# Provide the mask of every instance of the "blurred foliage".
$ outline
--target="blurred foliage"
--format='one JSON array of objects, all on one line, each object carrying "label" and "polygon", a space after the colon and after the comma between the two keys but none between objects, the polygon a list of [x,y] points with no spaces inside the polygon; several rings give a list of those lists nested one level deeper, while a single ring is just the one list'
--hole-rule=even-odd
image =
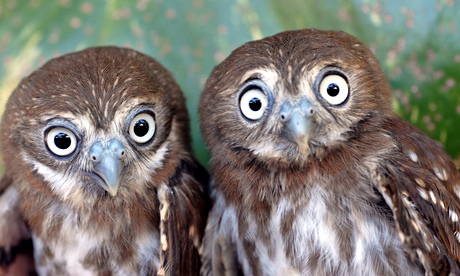
[{"label": "blurred foliage", "polygon": [[460,20],[460,4],[450,0],[402,1],[348,0],[269,0],[196,0],[186,1],[172,0],[100,1],[78,0],[1,0],[0,5],[0,112],[2,112],[7,98],[19,81],[50,58],[91,46],[102,45],[113,45],[130,47],[153,56],[172,72],[186,95],[192,126],[193,147],[202,164],[207,164],[209,158],[199,132],[197,110],[199,95],[206,79],[213,67],[227,56],[233,49],[250,40],[257,39],[289,29],[312,28],[344,30],[356,36],[370,47],[376,54],[394,90],[394,106],[396,112],[434,138],[442,142],[451,156],[458,159],[460,155],[460,110]]}]

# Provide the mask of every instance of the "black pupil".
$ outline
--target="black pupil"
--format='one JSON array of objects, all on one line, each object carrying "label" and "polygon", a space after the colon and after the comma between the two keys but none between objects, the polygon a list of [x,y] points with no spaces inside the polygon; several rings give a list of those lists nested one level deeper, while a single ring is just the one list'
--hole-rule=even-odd
[{"label": "black pupil", "polygon": [[330,83],[332,84],[329,84],[327,88],[327,92],[329,96],[334,97],[338,95],[340,90],[338,85],[334,83]]},{"label": "black pupil", "polygon": [[258,98],[255,97],[253,98],[249,101],[249,106],[251,110],[256,111],[260,110],[262,106],[261,100]]},{"label": "black pupil", "polygon": [[134,132],[136,136],[141,137],[145,136],[148,133],[149,129],[149,125],[147,121],[143,119],[141,119],[137,121],[134,126]]},{"label": "black pupil", "polygon": [[60,149],[66,149],[70,147],[71,143],[71,138],[66,133],[62,133],[62,132],[55,135],[54,140],[55,145]]}]

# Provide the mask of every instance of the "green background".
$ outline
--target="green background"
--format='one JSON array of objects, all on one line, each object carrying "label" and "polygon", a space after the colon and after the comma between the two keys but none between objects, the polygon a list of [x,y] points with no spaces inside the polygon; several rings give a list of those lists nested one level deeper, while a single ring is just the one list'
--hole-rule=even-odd
[{"label": "green background", "polygon": [[460,155],[460,43],[460,4],[451,0],[398,1],[346,0],[270,0],[200,0],[180,1],[176,0],[94,1],[68,0],[0,0],[0,112],[3,111],[6,100],[19,81],[50,58],[91,46],[102,45],[127,46],[153,56],[172,72],[186,95],[192,126],[193,147],[200,161],[205,165],[209,158],[199,132],[197,110],[199,95],[206,79],[214,66],[225,58],[233,49],[250,40],[257,39],[289,29],[312,28],[344,30],[358,37],[374,51],[393,87],[395,111],[430,135],[444,144],[449,154],[458,161]]}]

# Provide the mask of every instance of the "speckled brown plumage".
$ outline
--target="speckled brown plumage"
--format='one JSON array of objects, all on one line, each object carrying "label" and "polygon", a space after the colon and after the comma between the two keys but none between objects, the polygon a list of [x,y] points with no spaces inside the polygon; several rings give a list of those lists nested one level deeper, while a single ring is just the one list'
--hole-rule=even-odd
[{"label": "speckled brown plumage", "polygon": [[[30,228],[33,238],[37,271],[41,274],[62,275],[66,274],[121,275],[175,275],[187,273],[197,274],[200,264],[197,248],[201,242],[207,214],[207,173],[193,157],[190,142],[188,116],[183,95],[170,73],[154,59],[133,50],[114,47],[96,47],[73,53],[51,60],[22,81],[11,95],[3,118],[1,144],[6,167],[5,179],[10,180],[5,191],[17,197],[15,204],[20,204],[20,213]],[[8,230],[8,221],[0,221],[0,234]],[[68,145],[56,139],[65,134]],[[161,196],[169,193],[175,196]],[[117,180],[109,180],[115,175]]]},{"label": "speckled brown plumage", "polygon": [[343,32],[305,29],[285,32],[240,46],[212,71],[200,99],[200,123],[204,139],[212,155],[211,166],[214,205],[209,217],[201,253],[203,257],[203,275],[354,275],[459,275],[459,248],[460,175],[441,145],[393,113],[391,106],[391,90],[373,54],[357,39]]}]

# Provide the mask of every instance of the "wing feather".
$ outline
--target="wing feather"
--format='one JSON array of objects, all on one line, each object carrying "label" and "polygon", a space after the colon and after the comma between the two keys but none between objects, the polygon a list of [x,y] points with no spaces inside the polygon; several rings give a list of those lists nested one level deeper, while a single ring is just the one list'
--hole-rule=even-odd
[{"label": "wing feather", "polygon": [[161,237],[161,246],[160,261],[161,265],[159,275],[199,275],[200,266],[201,266],[198,250],[201,244],[208,213],[210,208],[210,202],[208,196],[208,184],[209,178],[205,169],[198,164],[195,160],[189,161],[183,160],[181,165],[177,167],[175,175],[171,176],[168,184],[163,186],[159,189],[160,209],[160,215],[161,223],[160,227]]},{"label": "wing feather", "polygon": [[0,274],[26,275],[34,271],[33,252],[32,243],[29,230],[20,213],[20,198],[19,193],[13,185],[11,180],[5,176],[3,176],[0,181]]},{"label": "wing feather", "polygon": [[459,195],[454,191],[460,191],[460,174],[440,143],[433,140],[416,128],[398,117],[393,117],[386,122],[384,128],[394,140],[397,150],[384,157],[382,163],[375,172],[377,187],[392,210],[401,241],[405,246],[410,257],[420,262],[424,267],[428,275],[446,275],[450,273],[460,275],[459,263],[460,259],[459,249],[460,241],[460,204]]}]

